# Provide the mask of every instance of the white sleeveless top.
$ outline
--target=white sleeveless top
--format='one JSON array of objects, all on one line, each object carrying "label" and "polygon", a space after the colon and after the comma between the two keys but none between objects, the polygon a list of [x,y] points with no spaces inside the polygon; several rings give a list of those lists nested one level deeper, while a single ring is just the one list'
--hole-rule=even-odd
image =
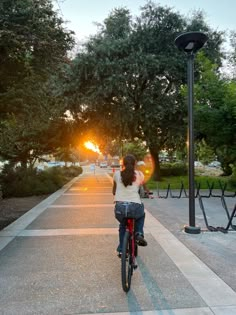
[{"label": "white sleeveless top", "polygon": [[136,179],[132,184],[125,187],[121,179],[121,175],[120,171],[116,171],[114,174],[113,179],[116,183],[116,192],[114,198],[115,201],[120,201],[133,202],[141,204],[141,199],[139,193],[139,187],[143,184],[144,180],[144,176],[142,172],[140,171],[135,171],[136,177]]}]

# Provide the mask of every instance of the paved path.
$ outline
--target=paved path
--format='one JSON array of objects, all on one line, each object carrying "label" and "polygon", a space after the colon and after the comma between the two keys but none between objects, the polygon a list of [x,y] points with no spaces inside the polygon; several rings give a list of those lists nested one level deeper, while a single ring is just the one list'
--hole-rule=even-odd
[{"label": "paved path", "polygon": [[[236,291],[231,282],[213,270],[214,264],[206,263],[207,252],[203,255],[194,255],[194,243],[201,244],[203,236],[192,236],[184,234],[171,220],[165,221],[164,213],[160,212],[160,222],[155,208],[166,209],[166,218],[172,209],[184,206],[185,200],[175,201],[175,205],[170,206],[172,201],[154,199],[144,200],[146,209],[145,236],[149,245],[139,250],[138,268],[134,275],[130,292],[126,294],[121,290],[120,261],[116,256],[118,233],[118,225],[113,214],[113,198],[111,194],[111,179],[104,170],[96,169],[95,174],[85,168],[83,174],[55,193],[0,232],[0,314],[8,315],[49,314],[62,314],[121,313],[126,314],[131,313],[149,315],[236,315]],[[213,234],[218,241],[219,247],[225,253],[234,243],[234,250],[228,258],[236,266],[235,246],[236,242],[236,232],[231,232],[226,235],[221,233]],[[228,275],[235,280],[236,274],[233,269],[228,271]],[[198,253],[203,252],[202,246]]]}]

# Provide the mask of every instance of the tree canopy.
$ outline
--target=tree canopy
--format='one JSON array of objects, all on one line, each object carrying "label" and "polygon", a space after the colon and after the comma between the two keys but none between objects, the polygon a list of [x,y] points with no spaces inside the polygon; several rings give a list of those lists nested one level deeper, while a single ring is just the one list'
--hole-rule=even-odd
[{"label": "tree canopy", "polygon": [[50,0],[2,0],[0,4],[0,23],[1,27],[0,34],[0,131],[1,135],[0,144],[0,156],[13,162],[22,161],[20,162],[30,161],[41,154],[49,152],[58,145],[57,140],[60,134],[58,126],[61,125],[61,121],[65,111],[65,106],[61,91],[62,87],[60,77],[65,75],[65,66],[68,62],[67,53],[74,43],[73,32],[66,30],[63,25],[63,21],[54,10]]},{"label": "tree canopy", "polygon": [[203,55],[199,53],[198,60],[202,68],[201,75],[201,79],[196,85],[196,100],[195,104],[196,112],[196,127],[198,131],[198,139],[204,139],[209,146],[214,150],[215,154],[221,163],[225,174],[228,175],[232,174],[232,169],[230,165],[235,163],[236,159],[236,111],[235,113],[236,105],[236,82],[223,79],[218,71],[216,71],[216,66],[212,63]]},{"label": "tree canopy", "polygon": [[[74,45],[73,32],[66,29],[63,20],[53,8],[51,0],[2,0],[0,4],[0,94],[0,156],[13,162],[33,162],[35,158],[45,153],[58,152],[66,155],[74,147],[81,144],[79,137],[91,135],[105,154],[118,150],[124,142],[129,143],[137,139],[149,149],[154,163],[154,179],[160,179],[159,154],[162,149],[172,153],[177,150],[183,150],[186,144],[187,122],[186,85],[187,77],[187,64],[185,56],[174,46],[174,40],[180,33],[188,31],[201,31],[207,34],[209,39],[199,54],[195,65],[196,93],[196,138],[215,152],[222,164],[226,174],[230,174],[230,165],[235,162],[235,89],[235,74],[229,79],[223,78],[220,70],[224,57],[221,48],[224,38],[223,33],[213,29],[207,24],[203,13],[198,11],[188,18],[168,7],[163,7],[150,1],[141,8],[139,16],[133,17],[127,8],[115,8],[99,27],[97,33],[88,39],[73,59],[68,58],[67,53]],[[231,67],[235,67],[235,32],[231,33],[232,50],[229,61]],[[65,115],[69,111],[69,118]]]},{"label": "tree canopy", "polygon": [[[214,61],[220,59],[220,52],[221,34],[211,30],[205,23],[201,14],[195,15],[189,21],[169,8],[159,6],[149,1],[141,10],[140,16],[133,19],[127,9],[114,9],[105,21],[99,32],[88,41],[83,49],[77,56],[72,69],[72,77],[73,85],[69,87],[70,93],[77,96],[77,111],[81,110],[81,104],[86,104],[85,114],[88,121],[96,122],[96,128],[103,134],[109,135],[110,138],[131,139],[138,138],[146,141],[154,162],[154,178],[159,178],[159,150],[175,150],[179,147],[183,146],[186,133],[186,104],[180,93],[181,86],[186,83],[186,60],[174,45],[174,39],[182,32],[192,29],[206,31],[209,35],[209,45],[204,49],[209,58]],[[214,38],[218,38],[217,45]]]}]

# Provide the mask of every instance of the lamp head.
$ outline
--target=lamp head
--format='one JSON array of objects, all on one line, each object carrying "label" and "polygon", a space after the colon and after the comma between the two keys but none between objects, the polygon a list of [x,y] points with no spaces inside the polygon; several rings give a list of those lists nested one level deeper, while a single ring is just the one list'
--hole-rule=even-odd
[{"label": "lamp head", "polygon": [[187,32],[180,35],[175,39],[175,43],[179,50],[182,50],[187,53],[192,54],[190,53],[195,53],[200,49],[201,49],[207,40],[209,38],[204,33],[200,32]]}]

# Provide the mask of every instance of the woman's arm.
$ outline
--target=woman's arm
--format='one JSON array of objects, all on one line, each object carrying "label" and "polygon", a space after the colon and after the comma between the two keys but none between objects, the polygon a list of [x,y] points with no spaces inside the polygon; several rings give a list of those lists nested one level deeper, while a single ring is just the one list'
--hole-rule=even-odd
[{"label": "woman's arm", "polygon": [[145,182],[143,182],[143,187],[145,192],[148,193],[150,192]]},{"label": "woman's arm", "polygon": [[114,196],[116,192],[116,183],[113,179],[113,185],[112,192]]},{"label": "woman's arm", "polygon": [[142,184],[141,184],[143,187],[145,193],[149,194],[150,191],[149,190],[146,184],[144,175],[140,170],[139,173],[141,176],[142,180]]}]

